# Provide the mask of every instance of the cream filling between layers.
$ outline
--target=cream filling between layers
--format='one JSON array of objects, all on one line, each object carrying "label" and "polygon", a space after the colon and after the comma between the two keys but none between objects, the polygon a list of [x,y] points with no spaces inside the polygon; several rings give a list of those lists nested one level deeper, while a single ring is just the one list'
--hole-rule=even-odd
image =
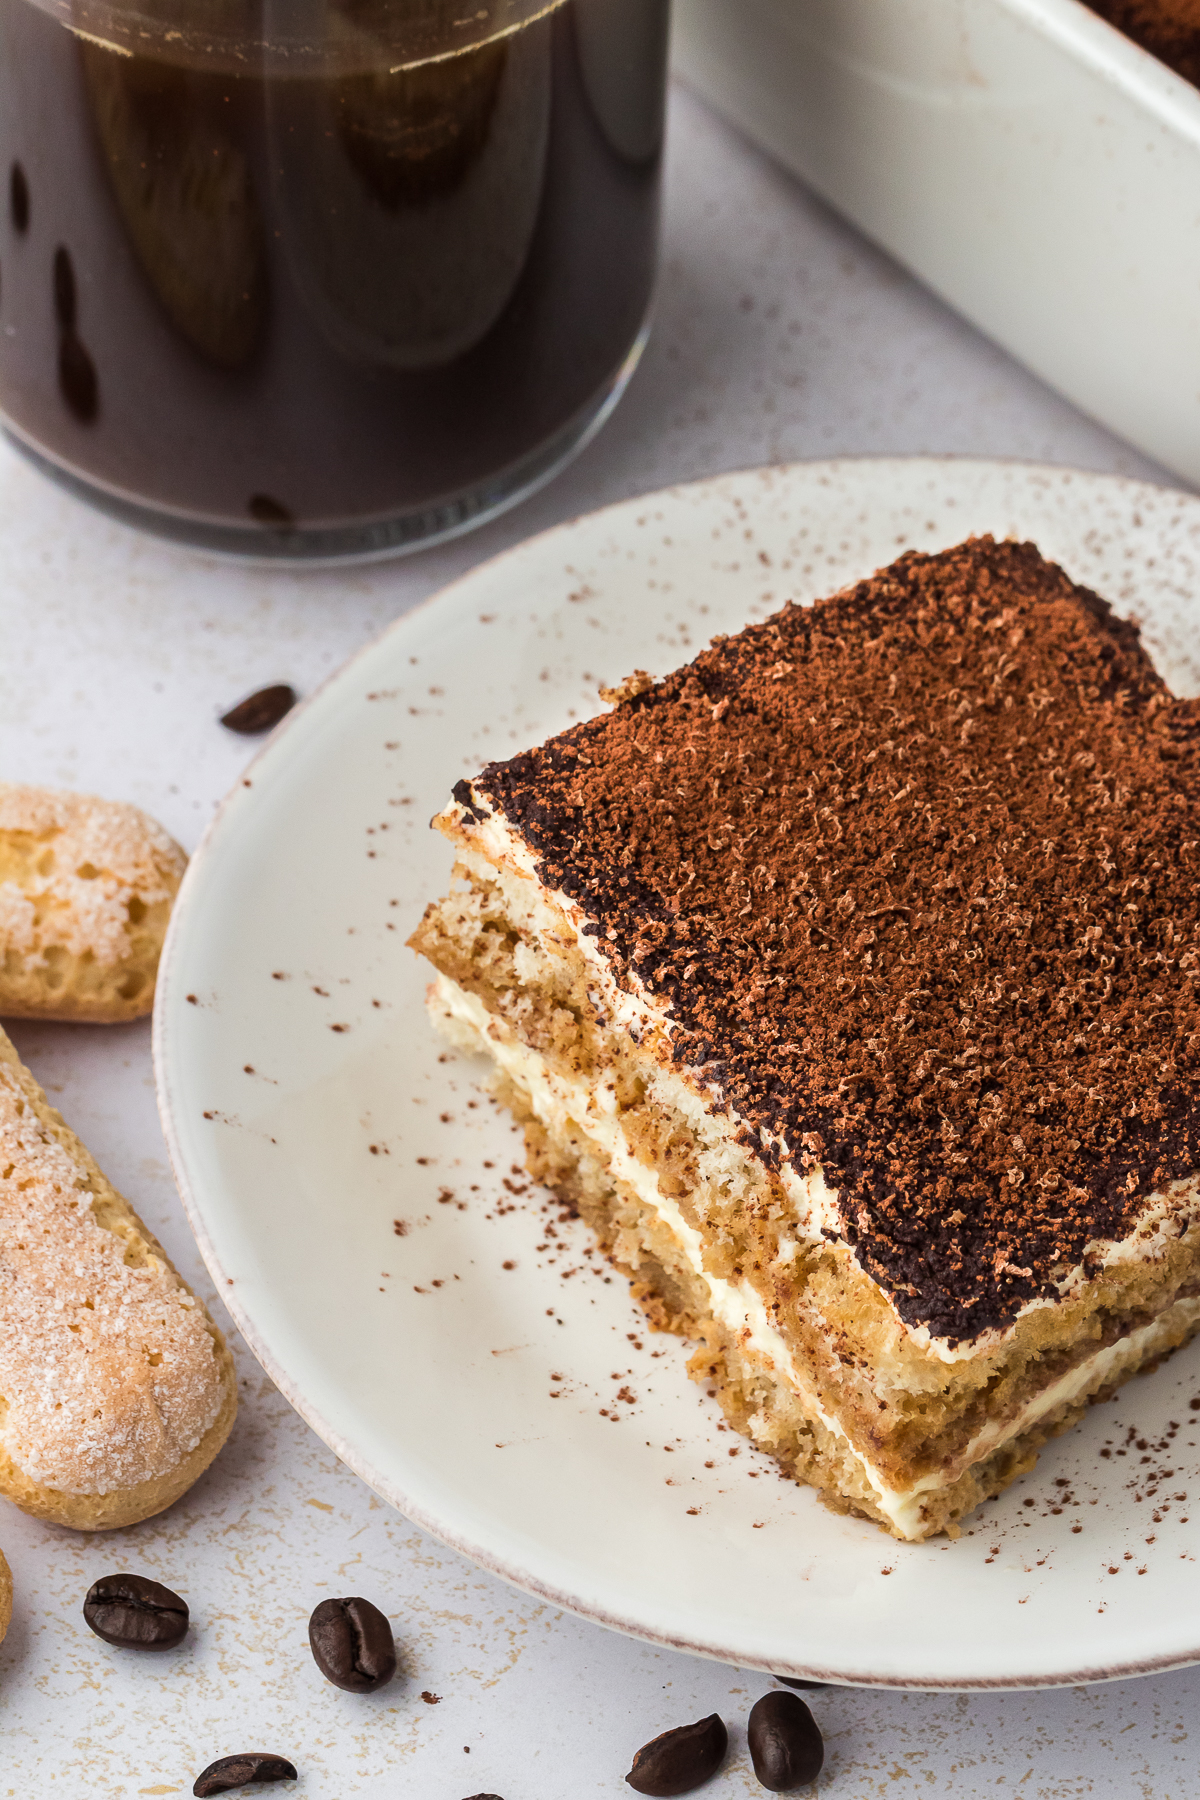
[{"label": "cream filling between layers", "polygon": [[[585,930],[588,914],[563,891],[545,888],[538,873],[536,855],[503,816],[491,809],[485,795],[475,797],[489,811],[484,821],[473,821],[456,802],[434,821],[454,840],[464,867],[478,879],[499,884],[516,922],[522,918],[547,947],[565,948],[563,927],[570,933],[569,947],[583,957],[595,987],[592,1003],[640,1040],[648,1033],[669,1033],[671,1019],[632,974],[635,992],[625,992],[614,979],[606,958]],[[894,1314],[897,1337],[948,1365],[997,1351],[1026,1314],[1059,1304],[1089,1280],[1084,1263],[1110,1268],[1129,1261],[1148,1259],[1200,1223],[1200,1176],[1198,1172],[1147,1195],[1140,1215],[1127,1236],[1119,1240],[1094,1240],[1086,1246],[1082,1259],[1059,1283],[1058,1298],[1035,1298],[1025,1303],[1007,1329],[988,1328],[973,1339],[953,1343],[930,1332],[927,1326],[908,1327]],[[794,1227],[801,1238],[816,1242],[830,1232],[845,1243],[838,1193],[825,1182],[822,1169],[798,1170],[780,1140],[774,1140],[782,1153],[778,1176],[795,1210]],[[703,1140],[742,1153],[738,1138],[741,1123],[732,1109],[726,1119],[714,1115],[711,1100],[661,1060],[656,1084],[666,1105],[680,1113]]]},{"label": "cream filling between layers", "polygon": [[923,1498],[954,1483],[965,1471],[1110,1374],[1139,1363],[1183,1321],[1200,1320],[1200,1298],[1177,1301],[1155,1320],[1100,1350],[1041,1391],[1014,1418],[987,1423],[954,1462],[901,1490],[890,1485],[834,1418],[820,1404],[753,1286],[715,1276],[704,1267],[702,1239],[671,1198],[662,1192],[653,1171],[633,1155],[622,1132],[612,1096],[605,1089],[568,1081],[550,1071],[541,1055],[516,1040],[507,1026],[488,1012],[480,1000],[440,973],[433,986],[434,1018],[442,1011],[464,1027],[527,1094],[536,1113],[549,1130],[560,1135],[567,1120],[575,1122],[608,1158],[614,1174],[628,1185],[672,1234],[690,1267],[708,1289],[712,1313],[742,1348],[749,1351],[790,1385],[805,1409],[843,1444],[862,1470],[880,1508],[899,1535],[913,1540],[921,1535]]}]

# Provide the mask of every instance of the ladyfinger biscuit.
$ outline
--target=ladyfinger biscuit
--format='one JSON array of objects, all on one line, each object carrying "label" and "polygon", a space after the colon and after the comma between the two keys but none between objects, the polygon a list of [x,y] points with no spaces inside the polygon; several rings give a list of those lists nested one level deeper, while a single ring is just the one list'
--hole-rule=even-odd
[{"label": "ladyfinger biscuit", "polygon": [[12,1608],[12,1582],[10,1569],[1,1551],[0,1553],[0,1642],[4,1638],[11,1620]]},{"label": "ladyfinger biscuit", "polygon": [[49,1103],[0,1030],[0,1493],[34,1516],[85,1531],[132,1524],[164,1509],[184,1493],[214,1458],[228,1435],[237,1409],[233,1362],[219,1330],[170,1264],[166,1254]]},{"label": "ladyfinger biscuit", "polygon": [[182,850],[151,818],[132,806],[83,795],[0,783],[0,1016],[117,1023],[143,1015],[152,1008],[158,961],[172,904],[187,861]]}]

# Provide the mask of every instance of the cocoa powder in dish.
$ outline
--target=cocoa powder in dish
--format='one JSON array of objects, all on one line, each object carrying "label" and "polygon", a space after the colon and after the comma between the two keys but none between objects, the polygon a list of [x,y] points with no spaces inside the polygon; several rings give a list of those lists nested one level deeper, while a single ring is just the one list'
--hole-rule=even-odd
[{"label": "cocoa powder in dish", "polygon": [[1194,85],[1200,87],[1200,0],[1085,0],[1085,4],[1120,31]]}]

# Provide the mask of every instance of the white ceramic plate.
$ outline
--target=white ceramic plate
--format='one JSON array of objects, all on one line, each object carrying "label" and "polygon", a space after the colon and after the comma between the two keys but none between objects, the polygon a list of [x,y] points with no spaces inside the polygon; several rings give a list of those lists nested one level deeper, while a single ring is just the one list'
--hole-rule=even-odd
[{"label": "white ceramic plate", "polygon": [[444,1053],[422,1013],[426,971],[403,945],[424,904],[445,889],[451,853],[426,824],[458,777],[599,709],[595,689],[639,666],[660,673],[785,600],[825,594],[912,546],[937,549],[976,531],[1022,534],[1144,622],[1153,652],[1179,692],[1200,693],[1200,500],[1120,480],[1027,466],[924,459],[813,464],[744,473],[626,503],[546,534],[485,565],[397,624],[283,725],[222,808],[190,870],[176,908],[158,994],[156,1052],[162,1114],[181,1191],[214,1279],[261,1363],[318,1434],[387,1501],[488,1568],[552,1602],[635,1634],[745,1665],[852,1683],[974,1687],[1093,1680],[1200,1659],[1200,1411],[1199,1355],[1187,1350],[1092,1414],[953,1544],[898,1545],[864,1522],[832,1515],[722,1426],[715,1405],[686,1379],[682,1345],[647,1333],[624,1285],[520,1175],[520,1140],[478,1089],[479,1065]]}]

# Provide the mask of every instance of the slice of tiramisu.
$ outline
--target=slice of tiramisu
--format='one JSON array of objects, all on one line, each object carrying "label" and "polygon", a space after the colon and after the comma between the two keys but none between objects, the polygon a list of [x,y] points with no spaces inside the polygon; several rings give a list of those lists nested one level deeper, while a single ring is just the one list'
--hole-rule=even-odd
[{"label": "slice of tiramisu", "polygon": [[530,1169],[587,1217],[655,1323],[700,1342],[690,1365],[739,1428],[827,1499],[915,1540],[945,1529],[1033,1464],[1037,1448],[1095,1398],[1184,1341],[1200,1323],[1200,704],[1171,697],[1129,625],[1027,545],[978,539],[936,556],[914,555],[813,608],[793,606],[713,646],[661,682],[632,677],[609,712],[460,784],[436,824],[458,847],[456,891],[429,909],[412,942],[437,968],[430,1008],[452,1039],[494,1058],[497,1090],[525,1126]]}]

